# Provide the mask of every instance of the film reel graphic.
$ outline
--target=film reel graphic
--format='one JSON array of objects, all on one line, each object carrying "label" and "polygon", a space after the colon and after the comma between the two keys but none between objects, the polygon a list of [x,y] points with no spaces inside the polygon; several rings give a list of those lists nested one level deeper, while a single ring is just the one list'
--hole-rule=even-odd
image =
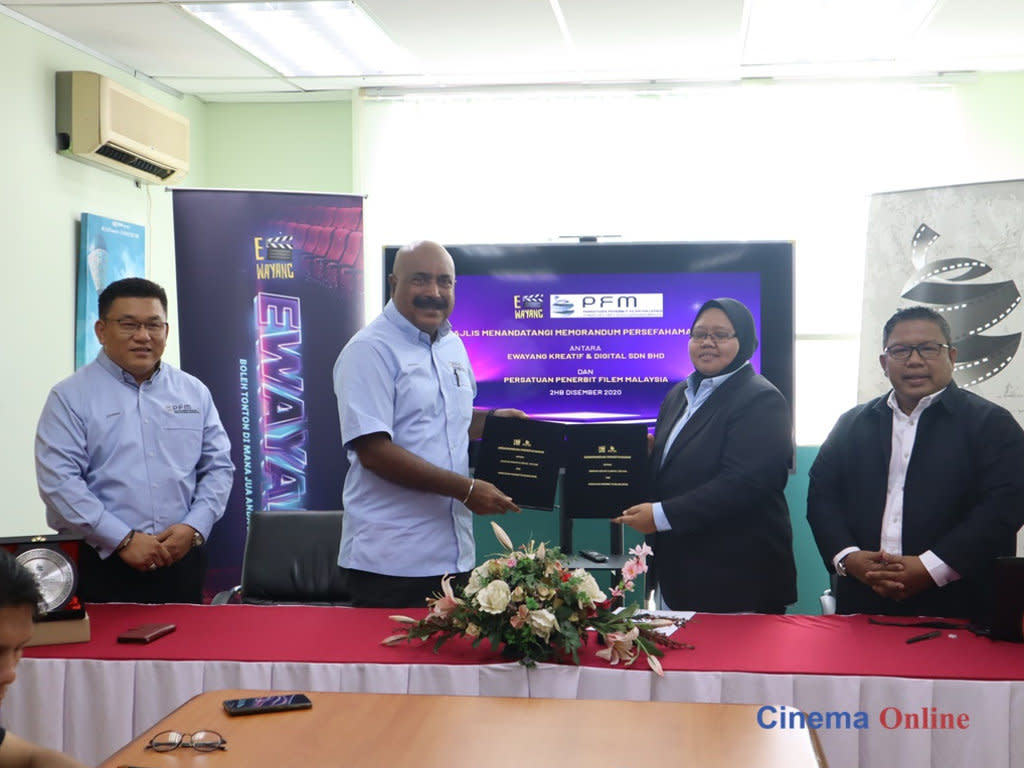
[{"label": "film reel graphic", "polygon": [[995,335],[987,333],[1011,314],[1021,302],[1019,290],[1013,281],[982,282],[978,280],[993,271],[989,265],[975,258],[942,258],[928,261],[928,252],[941,235],[922,223],[915,232],[911,245],[911,261],[916,270],[900,292],[903,299],[931,307],[945,317],[950,326],[953,345],[959,350],[953,378],[959,386],[969,387],[989,379],[1003,371],[1016,356],[1022,333]]}]

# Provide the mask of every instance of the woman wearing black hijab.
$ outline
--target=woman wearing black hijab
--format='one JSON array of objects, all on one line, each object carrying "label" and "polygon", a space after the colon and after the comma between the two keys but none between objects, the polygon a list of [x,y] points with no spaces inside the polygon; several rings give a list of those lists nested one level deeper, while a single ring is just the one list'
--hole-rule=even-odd
[{"label": "woman wearing black hijab", "polygon": [[792,455],[792,431],[789,407],[782,395],[767,379],[755,373],[748,361],[758,345],[752,314],[742,303],[726,297],[707,301],[698,312],[691,329],[688,352],[696,370],[671,390],[660,407],[650,459],[649,501],[629,508],[615,520],[648,535],[654,550],[652,569],[667,607],[677,610],[780,613],[797,598],[790,518],[783,492]]}]

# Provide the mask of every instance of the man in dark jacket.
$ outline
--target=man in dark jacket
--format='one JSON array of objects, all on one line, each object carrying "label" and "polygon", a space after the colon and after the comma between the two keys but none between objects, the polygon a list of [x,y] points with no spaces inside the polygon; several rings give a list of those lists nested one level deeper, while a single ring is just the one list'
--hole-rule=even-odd
[{"label": "man in dark jacket", "polygon": [[947,321],[926,307],[912,307],[895,313],[885,325],[880,363],[893,388],[889,394],[853,408],[839,419],[811,467],[807,517],[827,568],[838,573],[837,610],[841,613],[869,613],[984,618],[990,613],[994,560],[999,555],[1014,555],[1016,531],[1024,524],[1024,432],[1009,411],[957,386],[952,380],[956,353]]}]

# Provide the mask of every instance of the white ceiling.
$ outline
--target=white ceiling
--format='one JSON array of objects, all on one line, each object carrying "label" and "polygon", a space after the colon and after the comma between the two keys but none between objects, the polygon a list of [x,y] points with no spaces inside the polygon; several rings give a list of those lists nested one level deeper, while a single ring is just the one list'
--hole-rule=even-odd
[{"label": "white ceiling", "polygon": [[[860,10],[870,6],[890,9],[895,0],[560,0],[357,0],[391,37],[419,63],[418,72],[366,77],[284,77],[172,3],[158,0],[15,0],[1,5],[21,20],[75,44],[113,64],[152,79],[170,89],[212,101],[314,98],[319,94],[368,87],[432,88],[448,86],[714,81],[756,77],[905,77],[952,71],[1024,71],[1024,0],[920,0],[914,17],[873,24],[865,38],[854,35]],[[823,5],[847,9],[850,17],[820,18],[814,11]],[[564,35],[554,8],[560,8],[566,22]]]}]

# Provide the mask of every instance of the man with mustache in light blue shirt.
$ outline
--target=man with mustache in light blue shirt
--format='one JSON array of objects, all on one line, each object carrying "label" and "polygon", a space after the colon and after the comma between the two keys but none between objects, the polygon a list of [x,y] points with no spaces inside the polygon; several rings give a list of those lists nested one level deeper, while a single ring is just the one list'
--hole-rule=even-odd
[{"label": "man with mustache in light blue shirt", "polygon": [[52,388],[38,423],[35,452],[37,481],[49,524],[59,532],[80,535],[88,545],[80,551],[78,596],[85,602],[201,602],[207,559],[204,543],[213,525],[223,514],[233,480],[230,444],[207,387],[194,377],[160,361],[168,335],[166,294],[160,286],[140,278],[128,278],[110,284],[101,294],[95,331],[103,347],[95,360]]},{"label": "man with mustache in light blue shirt", "polygon": [[[381,314],[351,339],[336,360],[334,378],[343,440],[350,464],[343,491],[345,517],[339,555],[355,604],[370,607],[409,607],[423,604],[425,598],[440,590],[442,576],[449,573],[462,582],[476,563],[471,514],[499,514],[520,509],[509,496],[487,481],[468,477],[468,443],[482,436],[487,411],[472,408],[477,386],[464,345],[447,320],[455,304],[455,267],[450,253],[436,242],[420,241],[399,250],[389,280],[392,297]],[[498,409],[494,416],[525,418],[519,409]]]}]

